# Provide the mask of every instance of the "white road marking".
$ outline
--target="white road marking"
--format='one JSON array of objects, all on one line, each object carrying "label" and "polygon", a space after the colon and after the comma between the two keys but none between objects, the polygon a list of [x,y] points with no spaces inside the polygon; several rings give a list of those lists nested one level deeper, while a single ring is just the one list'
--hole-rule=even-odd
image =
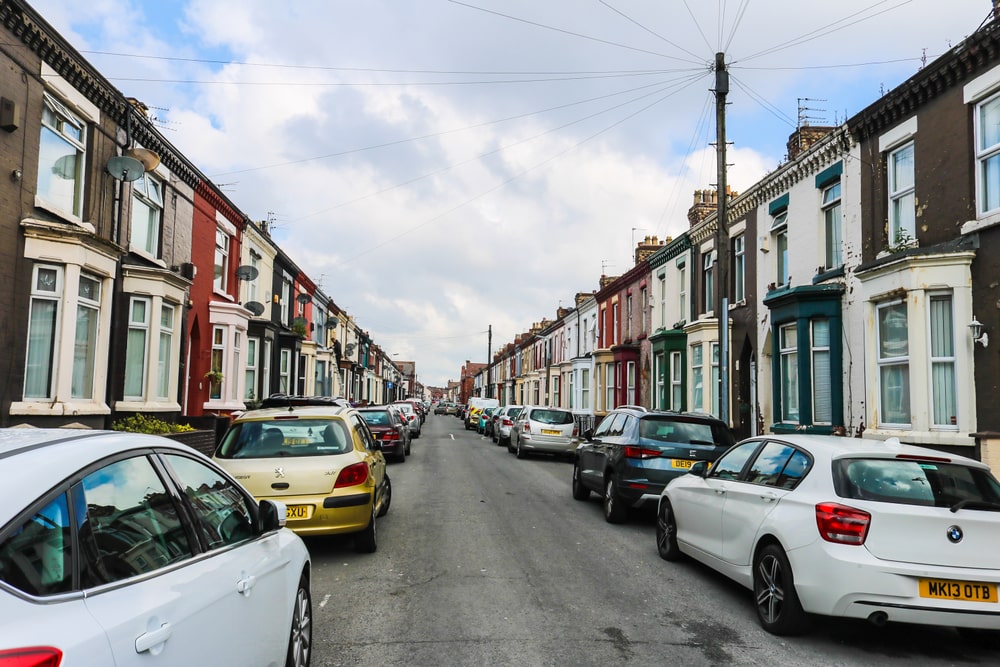
[{"label": "white road marking", "polygon": [[319,606],[321,608],[325,607],[325,606],[331,597],[331,594],[326,594],[320,603]]},{"label": "white road marking", "polygon": [[451,439],[453,440],[455,439],[453,434],[449,434]]}]

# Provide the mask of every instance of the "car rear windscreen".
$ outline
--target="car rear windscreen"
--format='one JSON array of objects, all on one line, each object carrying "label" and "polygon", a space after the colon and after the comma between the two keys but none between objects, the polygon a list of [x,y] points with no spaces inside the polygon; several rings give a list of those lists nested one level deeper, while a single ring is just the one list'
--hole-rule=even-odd
[{"label": "car rear windscreen", "polygon": [[839,496],[846,498],[913,505],[944,507],[959,509],[970,509],[1000,511],[1000,484],[988,471],[956,463],[928,460],[865,458],[837,459],[832,463],[835,489]]},{"label": "car rear windscreen", "polygon": [[324,456],[348,452],[353,446],[351,436],[342,420],[317,418],[271,421],[256,421],[240,423],[228,431],[217,453],[218,457],[228,459],[294,457],[301,456]]}]

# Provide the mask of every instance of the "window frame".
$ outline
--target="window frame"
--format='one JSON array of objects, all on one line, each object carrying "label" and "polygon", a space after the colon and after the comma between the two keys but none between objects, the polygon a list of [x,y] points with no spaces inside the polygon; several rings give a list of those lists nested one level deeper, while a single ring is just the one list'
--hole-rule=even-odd
[{"label": "window frame", "polygon": [[821,189],[821,207],[824,223],[825,242],[824,255],[824,265],[827,270],[833,270],[843,266],[843,233],[842,210],[842,186],[839,179]]},{"label": "window frame", "polygon": [[[915,142],[911,140],[888,151],[886,158],[886,181],[888,204],[888,246],[894,246],[905,244],[915,239],[916,235],[915,174]],[[895,185],[901,173],[908,177],[908,184],[900,186]],[[909,154],[908,168],[901,171],[901,165],[908,164],[900,158]],[[908,216],[902,215],[902,206],[907,206],[908,201]]]}]

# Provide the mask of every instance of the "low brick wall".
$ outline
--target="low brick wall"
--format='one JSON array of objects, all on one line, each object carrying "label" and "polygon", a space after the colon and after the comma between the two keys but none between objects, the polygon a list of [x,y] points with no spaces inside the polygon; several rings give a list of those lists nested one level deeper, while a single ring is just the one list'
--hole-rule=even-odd
[{"label": "low brick wall", "polygon": [[216,443],[216,433],[212,430],[197,430],[193,431],[165,434],[165,437],[181,442],[199,451],[207,456],[211,456],[214,451]]}]

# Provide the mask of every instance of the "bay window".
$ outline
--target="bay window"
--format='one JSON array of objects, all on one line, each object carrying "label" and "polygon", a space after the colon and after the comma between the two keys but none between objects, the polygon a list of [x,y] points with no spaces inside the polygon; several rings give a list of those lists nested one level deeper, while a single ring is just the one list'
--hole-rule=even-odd
[{"label": "bay window", "polygon": [[36,265],[33,270],[29,315],[28,341],[26,360],[24,392],[24,399],[52,399],[54,391],[53,387],[57,366],[56,350],[58,345],[58,326],[63,285],[63,267],[40,265]]},{"label": "bay window", "polygon": [[930,335],[929,339],[930,349],[932,422],[931,428],[957,430],[956,365],[954,319],[951,293],[931,293],[928,298]]},{"label": "bay window", "polygon": [[910,413],[908,319],[907,306],[905,300],[879,304],[876,308],[877,363],[878,371],[880,424],[908,425],[911,419]]},{"label": "bay window", "polygon": [[781,420],[789,422],[797,422],[799,418],[798,358],[797,333],[796,323],[784,325],[779,328],[780,382],[781,408]]}]

